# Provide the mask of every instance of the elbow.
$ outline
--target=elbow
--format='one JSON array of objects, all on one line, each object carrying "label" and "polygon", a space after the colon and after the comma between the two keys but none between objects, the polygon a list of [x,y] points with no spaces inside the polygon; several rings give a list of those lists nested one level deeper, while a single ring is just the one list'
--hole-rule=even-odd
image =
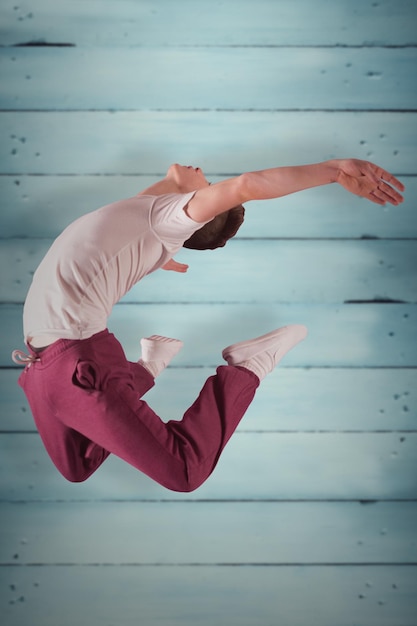
[{"label": "elbow", "polygon": [[239,194],[241,198],[241,202],[242,204],[251,200],[258,199],[258,195],[256,189],[256,178],[257,180],[256,172],[247,172],[239,175]]}]

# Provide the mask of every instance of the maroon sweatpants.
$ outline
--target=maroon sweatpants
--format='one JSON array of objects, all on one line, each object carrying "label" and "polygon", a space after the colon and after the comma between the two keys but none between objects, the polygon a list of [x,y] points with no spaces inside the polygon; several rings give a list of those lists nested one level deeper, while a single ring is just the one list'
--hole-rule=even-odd
[{"label": "maroon sweatpants", "polygon": [[183,492],[192,491],[201,485],[214,469],[222,451],[253,399],[259,380],[257,376],[244,368],[228,366],[219,367],[216,374],[207,380],[198,398],[179,421],[164,423],[141,398],[154,384],[154,379],[141,365],[127,361],[121,345],[114,336],[105,330],[86,340],[59,340],[41,352],[35,354],[40,359],[25,368],[19,379],[19,383],[25,392],[38,430],[48,453],[57,468],[68,481],[78,482],[86,480],[104,461],[110,453],[115,454],[168,489]]}]

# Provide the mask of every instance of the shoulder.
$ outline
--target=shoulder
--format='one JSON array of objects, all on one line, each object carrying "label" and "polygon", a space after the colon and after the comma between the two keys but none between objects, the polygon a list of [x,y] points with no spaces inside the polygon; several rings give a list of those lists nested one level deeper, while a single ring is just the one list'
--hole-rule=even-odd
[{"label": "shoulder", "polygon": [[198,190],[190,201],[187,207],[187,215],[197,222],[203,223],[211,220],[218,215],[244,203],[249,199],[246,193],[246,174],[240,175]]}]

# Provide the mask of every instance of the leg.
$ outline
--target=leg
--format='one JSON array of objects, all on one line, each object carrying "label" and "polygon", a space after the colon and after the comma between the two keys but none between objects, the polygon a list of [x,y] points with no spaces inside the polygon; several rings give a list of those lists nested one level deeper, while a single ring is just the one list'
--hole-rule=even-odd
[{"label": "leg", "polygon": [[[75,382],[66,406],[61,402],[59,416],[64,423],[118,456],[168,489],[184,492],[192,491],[202,484],[213,470],[224,447],[239,423],[254,396],[259,380],[253,373],[243,368],[222,366],[218,368],[217,374],[207,380],[197,400],[187,411],[181,421],[172,420],[165,424],[146,403],[141,400],[129,384],[123,384],[121,380],[109,381],[105,388],[94,382],[88,386],[85,375],[80,382],[80,362],[73,378]],[[72,410],[75,403],[77,411]]]},{"label": "leg", "polygon": [[[47,349],[40,355],[40,362],[35,363],[22,375],[38,428],[46,447],[56,466],[69,480],[78,481],[87,478],[107,457],[109,453],[114,453],[167,488],[179,491],[190,491],[200,485],[214,469],[220,454],[251,401],[259,382],[258,378],[251,372],[242,368],[224,366],[219,368],[218,373],[207,381],[197,400],[186,413],[182,422],[172,421],[165,424],[140,397],[138,390],[144,391],[153,384],[153,377],[138,364],[128,363],[119,343],[112,335],[102,335],[83,341],[61,341]],[[40,395],[34,400],[36,389]]]},{"label": "leg", "polygon": [[105,460],[109,456],[109,452],[80,433],[64,424],[57,418],[55,410],[46,402],[42,389],[42,376],[36,370],[36,366],[24,371],[19,378],[19,384],[25,392],[36,426],[46,450],[52,461],[60,473],[68,480],[72,482],[83,482],[92,475]]},{"label": "leg", "polygon": [[[44,368],[44,363],[58,358],[60,349],[57,344],[65,345],[80,343],[76,342],[61,341],[39,354],[32,351],[34,357],[41,357],[41,364],[34,363],[23,372],[19,378],[19,384],[25,392],[36,425],[44,445],[53,463],[64,477],[71,482],[80,482],[86,480],[106,460],[110,452],[73,428],[68,426],[57,418],[57,404],[52,404],[47,397],[48,381],[50,377],[48,367]],[[138,363],[127,362],[129,383],[139,397],[143,395],[154,385],[154,379],[144,367]],[[80,375],[89,377],[88,368]],[[99,335],[107,336],[107,331]]]},{"label": "leg", "polygon": [[[40,373],[39,384],[46,389],[48,406],[53,408],[52,417],[70,432],[82,436],[84,441],[107,453],[112,452],[169,489],[180,491],[191,491],[200,486],[213,470],[224,447],[240,421],[253,398],[261,376],[272,369],[278,360],[303,337],[295,337],[292,326],[288,332],[275,332],[257,339],[232,346],[225,350],[225,357],[231,365],[218,368],[216,375],[208,379],[196,401],[185,414],[181,422],[171,421],[165,424],[139,396],[137,383],[132,373],[132,364],[127,362],[119,342],[111,335],[102,333],[86,341],[58,342],[60,346],[46,350],[41,357],[41,362],[32,364],[33,371]],[[57,449],[64,449],[63,454],[69,456],[62,442],[58,442]],[[143,369],[142,373],[153,382],[152,376]],[[138,376],[141,372],[139,364],[134,370]],[[96,468],[105,457],[96,461]],[[292,338],[285,340],[289,332]]]},{"label": "leg", "polygon": [[126,375],[122,375],[124,364],[124,356],[116,341],[112,349],[95,346],[94,363],[79,359],[72,375],[73,386],[70,396],[71,405],[77,397],[78,412],[71,411],[71,406],[65,407],[61,404],[61,420],[117,455],[167,488],[177,491],[192,491],[202,484],[215,468],[221,453],[253,399],[260,378],[273,369],[285,354],[306,336],[306,328],[299,326],[289,326],[264,336],[225,348],[224,355],[231,365],[219,367],[216,374],[207,380],[197,400],[186,412],[182,421],[171,421],[165,424],[137,394],[130,384]]}]

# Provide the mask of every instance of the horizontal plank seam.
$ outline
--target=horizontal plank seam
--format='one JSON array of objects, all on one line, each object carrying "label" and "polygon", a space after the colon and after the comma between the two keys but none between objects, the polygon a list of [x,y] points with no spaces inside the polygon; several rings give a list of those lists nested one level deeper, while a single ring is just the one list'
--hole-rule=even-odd
[{"label": "horizontal plank seam", "polygon": [[30,113],[56,113],[54,114],[96,112],[114,114],[118,112],[181,113],[195,113],[217,112],[234,114],[242,112],[279,113],[301,113],[299,112],[336,114],[345,113],[366,113],[373,114],[377,113],[386,114],[398,113],[402,114],[407,113],[416,113],[417,109],[407,109],[347,108],[343,109],[327,108],[245,108],[240,109],[232,108],[173,108],[175,109],[163,108],[121,109],[112,107],[80,109],[71,108],[61,109],[54,108],[48,109],[43,108],[23,109],[1,109],[0,113],[13,113],[17,114]]},{"label": "horizontal plank seam", "polygon": [[[248,300],[224,300],[182,301],[143,301],[131,300],[133,301],[124,300],[122,304],[126,305],[135,306],[144,304],[153,305],[170,305],[174,304],[181,305],[187,305],[191,304],[200,305],[240,305],[247,304]],[[356,300],[334,301],[328,302],[325,304],[332,304],[337,306],[342,305],[367,305],[371,304],[376,305],[390,305],[394,304],[409,305],[413,305],[417,304],[417,301],[407,300],[409,301],[389,299],[387,300]],[[308,302],[292,300],[290,301],[278,299],[268,299],[267,301],[272,304],[290,305],[295,304],[307,303]],[[16,305],[20,303],[12,303]]]},{"label": "horizontal plank seam", "polygon": [[[339,43],[327,44],[258,44],[254,43],[248,44],[167,44],[150,45],[148,44],[124,45],[101,45],[95,46],[95,49],[105,48],[138,49],[160,49],[164,50],[183,49],[275,49],[283,50],[284,49],[385,49],[409,49],[417,48],[417,43],[413,42],[400,44],[375,43],[369,42],[361,44],[343,44]],[[7,49],[29,47],[76,47],[82,49],[89,49],[91,47],[67,42],[50,42],[39,40],[28,40],[30,41],[7,44],[0,44],[0,48]]]},{"label": "horizontal plank seam", "polygon": [[268,108],[204,108],[177,108],[173,109],[167,108],[116,108],[103,107],[101,108],[46,108],[18,109],[0,108],[0,113],[12,113],[16,114],[25,113],[100,113],[105,112],[112,113],[123,112],[136,113],[205,113],[209,112],[242,113],[310,113],[316,112],[321,113],[397,113],[404,114],[409,113],[413,114],[417,113],[417,109],[413,108],[358,108]]},{"label": "horizontal plank seam", "polygon": [[[131,306],[136,306],[144,304],[161,306],[164,305],[203,305],[207,306],[212,305],[240,305],[251,304],[246,300],[226,300],[178,301],[139,301],[127,301],[127,300],[117,304],[121,304]],[[350,301],[329,301],[325,303],[328,305],[340,306],[357,305],[391,305],[395,304],[408,305],[416,305],[417,301],[411,300],[407,301],[403,300],[378,301],[368,300],[354,300]],[[314,306],[314,302],[312,303],[308,301],[298,300],[268,299],[264,301],[259,299],[259,303],[267,302],[270,304],[289,305],[306,304]]]},{"label": "horizontal plank seam", "polygon": [[63,504],[178,504],[196,505],[207,504],[222,504],[226,505],[243,504],[315,504],[358,504],[361,506],[368,506],[378,504],[417,504],[417,498],[380,498],[376,499],[346,498],[235,498],[131,498],[102,498],[98,499],[90,498],[77,498],[59,499],[36,498],[32,499],[0,499],[1,504],[17,505],[48,504],[58,505]]},{"label": "horizontal plank seam", "polygon": [[132,562],[125,563],[99,562],[80,563],[74,562],[55,562],[51,563],[35,562],[27,562],[23,563],[9,562],[0,563],[0,567],[81,567],[85,568],[96,567],[156,567],[191,567],[195,568],[200,567],[231,567],[235,568],[242,567],[273,567],[278,568],[301,567],[345,567],[417,567],[417,562],[401,562],[395,561],[391,562],[387,561],[381,562],[376,561],[352,562],[301,562],[296,561],[283,563],[277,562],[218,562],[214,563],[208,562]]},{"label": "horizontal plank seam", "polygon": [[[230,242],[233,245],[235,241],[362,241],[366,242],[371,241],[417,241],[417,237],[413,236],[407,237],[393,237],[383,236],[385,237],[370,235],[363,235],[354,237],[350,236],[348,237],[336,236],[329,236],[325,237],[313,236],[308,237],[292,236],[285,237],[283,236],[259,236],[253,237],[237,236],[234,240]],[[12,237],[9,239],[19,239],[19,237]]]},{"label": "horizontal plank seam", "polygon": [[251,434],[255,433],[262,434],[273,434],[273,433],[285,435],[286,434],[417,434],[417,429],[397,430],[386,429],[366,430],[329,430],[325,429],[313,430],[278,430],[272,429],[252,430],[246,429],[237,431],[236,434]]}]

